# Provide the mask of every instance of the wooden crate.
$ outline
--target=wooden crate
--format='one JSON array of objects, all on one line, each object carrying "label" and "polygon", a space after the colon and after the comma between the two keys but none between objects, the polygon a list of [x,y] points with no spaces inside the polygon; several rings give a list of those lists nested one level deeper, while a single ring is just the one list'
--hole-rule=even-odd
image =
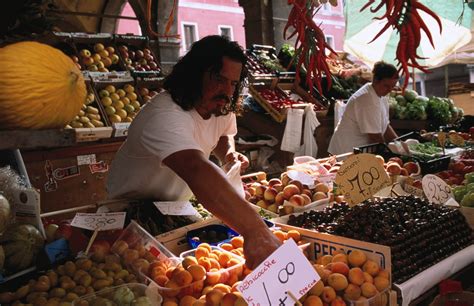
[{"label": "wooden crate", "polygon": [[[262,97],[258,90],[258,89],[267,88],[269,87],[265,85],[259,85],[255,84],[249,86],[249,91],[253,97],[270,115],[274,120],[280,123],[284,121],[286,118],[287,113],[287,109],[278,110],[273,107],[266,99]],[[276,89],[281,91],[283,91],[280,89]]]},{"label": "wooden crate", "polygon": [[328,109],[319,101],[308,92],[298,85],[293,83],[278,83],[278,87],[285,91],[289,91],[299,96],[303,101],[316,105],[318,105],[324,108],[324,109],[316,111],[317,118],[318,117],[326,117],[328,113]]}]

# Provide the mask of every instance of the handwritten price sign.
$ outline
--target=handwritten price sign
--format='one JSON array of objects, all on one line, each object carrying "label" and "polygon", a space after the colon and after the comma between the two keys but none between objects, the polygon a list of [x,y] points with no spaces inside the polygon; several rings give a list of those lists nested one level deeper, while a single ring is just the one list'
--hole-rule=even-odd
[{"label": "handwritten price sign", "polygon": [[422,187],[425,194],[428,200],[433,203],[438,204],[445,204],[450,198],[454,198],[452,191],[450,186],[445,183],[442,179],[434,175],[430,174],[424,176],[422,180]]},{"label": "handwritten price sign", "polygon": [[345,160],[337,173],[335,182],[340,190],[342,190],[345,200],[351,205],[355,205],[369,198],[382,189],[391,184],[390,178],[384,169],[381,162],[374,155],[365,153],[351,156]]},{"label": "handwritten price sign", "polygon": [[90,230],[99,230],[101,231],[117,229],[122,229],[124,225],[126,212],[115,212],[113,213],[77,213],[71,223],[71,226],[77,227]]},{"label": "handwritten price sign", "polygon": [[266,305],[276,305],[280,306],[289,305],[293,306],[296,302],[291,296],[298,299],[309,291],[319,280],[319,276],[293,240],[289,239],[249,275],[247,276],[237,288],[242,294],[249,306]]},{"label": "handwritten price sign", "polygon": [[195,209],[189,201],[176,201],[174,202],[154,202],[154,204],[162,214],[167,215],[175,215],[192,216],[198,214],[197,210]]}]

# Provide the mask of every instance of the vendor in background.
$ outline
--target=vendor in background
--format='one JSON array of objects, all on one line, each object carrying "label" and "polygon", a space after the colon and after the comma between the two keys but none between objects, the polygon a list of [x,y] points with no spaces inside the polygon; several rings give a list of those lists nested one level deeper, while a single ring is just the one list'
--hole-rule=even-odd
[{"label": "vendor in background", "polygon": [[353,94],[348,101],[344,112],[340,121],[335,130],[329,145],[328,152],[335,155],[352,152],[354,147],[377,143],[386,143],[391,141],[398,136],[391,126],[389,120],[389,114],[388,95],[395,86],[399,78],[396,67],[390,64],[383,62],[378,62],[374,65],[373,72],[373,82],[366,84]]},{"label": "vendor in background", "polygon": [[239,45],[220,36],[208,36],[193,44],[188,53],[180,59],[164,82],[165,91],[159,94],[144,106],[130,126],[127,139],[118,152],[112,164],[107,184],[109,198],[147,199],[166,201],[189,200],[193,193],[201,204],[213,214],[244,236],[244,252],[249,268],[253,269],[271,254],[280,245],[279,241],[270,231],[259,215],[228,181],[225,172],[208,159],[213,154],[224,164],[231,164],[239,160],[245,169],[249,164],[245,156],[235,151],[234,136],[237,132],[235,113],[239,110],[239,96],[243,81],[246,76],[245,64],[247,59]]}]

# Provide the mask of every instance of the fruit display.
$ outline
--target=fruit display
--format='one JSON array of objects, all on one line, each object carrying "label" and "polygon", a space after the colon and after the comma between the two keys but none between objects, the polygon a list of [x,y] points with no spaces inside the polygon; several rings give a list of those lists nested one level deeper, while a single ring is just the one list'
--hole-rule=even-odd
[{"label": "fruit display", "polygon": [[463,162],[454,160],[449,164],[448,169],[434,174],[444,180],[447,184],[451,186],[460,185],[464,184],[465,175],[474,172],[474,165],[467,165]]},{"label": "fruit display", "polygon": [[273,88],[268,87],[264,86],[255,86],[253,87],[257,94],[256,100],[264,101],[277,111],[281,111],[292,106],[293,105],[299,103],[307,103],[302,101],[296,101],[291,98],[283,91],[277,87]]},{"label": "fruit display", "polygon": [[8,45],[0,49],[0,61],[2,65],[2,77],[0,81],[0,87],[2,94],[0,98],[1,109],[0,114],[1,118],[0,129],[37,129],[62,128],[78,114],[85,100],[87,91],[83,76],[72,60],[60,50],[41,43],[26,41]]},{"label": "fruit display", "polygon": [[105,305],[130,306],[155,306],[157,301],[152,301],[146,294],[147,285],[142,284],[130,283],[102,290],[93,294],[87,295],[74,301],[74,305],[80,306]]},{"label": "fruit display", "polygon": [[161,70],[154,56],[149,48],[140,48],[136,46],[131,45],[119,44],[118,49],[124,61],[127,70],[134,71],[159,71]]},{"label": "fruit display", "polygon": [[123,84],[110,84],[104,83],[99,85],[96,84],[96,89],[102,105],[110,123],[131,122],[141,108],[141,105],[139,101],[133,85],[129,83]]},{"label": "fruit display", "polygon": [[293,215],[289,217],[288,224],[291,225],[364,241],[390,246],[392,255],[393,277],[395,282],[400,283],[456,252],[472,244],[472,231],[461,212],[447,207],[431,204],[427,201],[413,196],[368,200],[351,208],[346,203],[336,204],[321,211],[313,211],[305,212],[297,216]]},{"label": "fruit display", "polygon": [[107,72],[117,70],[124,70],[120,68],[120,59],[114,47],[110,44],[96,43],[92,46],[84,44],[76,44],[79,51],[79,56],[73,56],[71,57],[75,63],[81,64],[84,70],[95,72]]},{"label": "fruit display", "polygon": [[468,207],[474,207],[474,172],[470,172],[465,174],[465,185],[463,186],[457,186],[453,188],[453,192],[455,199],[461,206]]},{"label": "fruit display", "polygon": [[95,100],[95,96],[93,92],[89,91],[86,97],[86,101],[83,105],[77,116],[65,127],[68,128],[87,128],[104,127],[105,124],[101,116],[100,111],[97,105]]},{"label": "fruit display", "polygon": [[261,64],[255,56],[248,52],[247,56],[247,60],[246,67],[249,73],[255,77],[262,76],[267,76],[272,74],[272,71],[268,68]]},{"label": "fruit display", "polygon": [[44,245],[44,239],[39,230],[32,225],[26,224],[14,224],[6,229],[0,237],[0,244],[2,247],[5,257],[3,267],[6,271],[7,274],[13,274],[32,266],[35,263],[36,257]]},{"label": "fruit display", "polygon": [[388,298],[387,291],[391,285],[389,272],[380,267],[378,263],[368,258],[364,252],[359,250],[353,250],[349,254],[341,253],[319,257],[313,264],[315,271],[322,277],[301,301],[304,306],[321,305],[337,305],[341,306],[350,305],[378,305],[383,306],[388,305]]},{"label": "fruit display", "polygon": [[162,90],[159,88],[151,89],[151,88],[144,85],[143,85],[139,87],[138,92],[140,96],[144,103],[146,103],[148,102],[160,92]]}]

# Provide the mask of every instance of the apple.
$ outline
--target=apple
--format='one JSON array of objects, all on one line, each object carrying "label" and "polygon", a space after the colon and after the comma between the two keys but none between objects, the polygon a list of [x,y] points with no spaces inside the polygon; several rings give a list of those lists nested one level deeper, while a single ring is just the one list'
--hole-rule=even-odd
[{"label": "apple", "polygon": [[101,43],[96,43],[94,46],[94,51],[98,53],[105,49],[104,45]]},{"label": "apple", "polygon": [[464,163],[460,161],[461,162],[454,162],[453,169],[452,171],[455,173],[464,173],[463,171],[465,167],[465,164]]},{"label": "apple", "polygon": [[110,55],[115,53],[115,49],[111,46],[109,46],[105,48],[106,51],[107,49],[107,51]]},{"label": "apple", "polygon": [[140,59],[144,57],[144,52],[140,50],[137,50],[136,52],[136,56],[139,60]]},{"label": "apple", "polygon": [[149,65],[151,69],[152,70],[157,70],[158,68],[158,66],[156,62],[152,61],[150,63],[149,61]]},{"label": "apple", "polygon": [[55,240],[62,238],[68,240],[71,238],[72,234],[72,226],[67,222],[62,222],[58,227],[55,232],[54,239]]},{"label": "apple", "polygon": [[402,162],[401,158],[397,157],[393,157],[389,159],[389,162],[395,162],[401,167],[403,167],[403,160]]}]

